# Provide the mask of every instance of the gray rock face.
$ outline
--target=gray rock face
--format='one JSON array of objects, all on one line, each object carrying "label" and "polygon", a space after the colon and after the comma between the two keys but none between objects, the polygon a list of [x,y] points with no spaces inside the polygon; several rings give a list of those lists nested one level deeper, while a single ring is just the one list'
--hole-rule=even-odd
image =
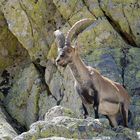
[{"label": "gray rock face", "polygon": [[46,113],[45,117],[45,121],[53,120],[52,119],[52,118],[60,116],[67,116],[72,117],[76,117],[76,114],[72,111],[69,109],[65,108],[61,106],[56,106],[52,108]]},{"label": "gray rock face", "polygon": [[17,134],[10,124],[9,124],[7,120],[8,120],[3,111],[4,111],[2,108],[2,106],[0,106],[0,139],[3,140],[12,140],[13,138],[17,136]]},{"label": "gray rock face", "polygon": [[140,122],[139,124],[140,120],[140,98],[137,94],[137,96],[133,96],[132,100],[133,98],[132,103],[130,108],[132,112],[132,117],[133,117],[132,121],[133,125],[132,123],[132,128],[135,130],[140,131]]},{"label": "gray rock face", "polygon": [[[0,0],[0,101],[4,102],[4,105],[7,109],[9,114],[22,125],[28,127],[34,122],[38,120],[43,120],[47,111],[54,106],[59,105],[67,107],[73,111],[75,115],[74,117],[82,118],[83,116],[83,110],[80,99],[74,88],[74,79],[68,66],[65,70],[56,66],[54,61],[57,54],[57,48],[53,33],[56,29],[60,29],[65,34],[75,22],[83,18],[92,18],[97,20],[93,24],[85,29],[77,38],[78,42],[81,47],[80,53],[82,58],[86,64],[94,67],[100,71],[104,75],[115,81],[119,82],[127,88],[128,92],[132,97],[132,102],[131,109],[133,113],[133,129],[139,131],[140,112],[139,107],[140,81],[140,33],[140,2],[137,0],[128,0],[126,1],[118,0],[43,0]],[[32,138],[32,134],[38,135],[38,133],[34,133],[34,129],[29,135],[23,134],[28,139]],[[72,119],[73,117],[68,115],[71,121],[76,121],[76,127],[78,126],[79,120]],[[67,125],[71,124],[67,118],[60,117],[62,121],[66,121]],[[45,121],[43,125],[46,132],[51,131],[50,128],[45,128]],[[92,108],[89,109],[91,117],[94,117]],[[52,118],[52,114],[47,114],[48,118]],[[129,129],[123,129],[125,133],[129,131]],[[54,131],[60,130],[58,126]],[[72,128],[77,132],[80,131],[74,128]],[[59,113],[62,116],[66,113]],[[59,114],[57,111],[55,118]],[[123,137],[120,132],[117,133]],[[77,137],[81,137],[80,133]],[[58,125],[59,121],[55,123]],[[67,128],[66,131],[70,132]],[[108,132],[110,135],[110,130]]]},{"label": "gray rock face", "polygon": [[[68,66],[65,70],[63,68],[59,68],[56,72],[56,67],[52,65],[54,64],[50,64],[47,68],[46,66],[45,76],[46,82],[49,87],[50,90],[52,94],[55,98],[57,102],[57,105],[67,106],[67,107],[72,109],[76,114],[80,116],[81,114],[81,101],[78,94],[76,92],[74,88],[74,79]],[[53,74],[52,72],[53,70]],[[76,100],[73,100],[74,99]]]},{"label": "gray rock face", "polygon": [[42,0],[37,2],[26,0],[22,1],[14,0],[10,0],[6,1],[2,0],[0,3],[2,12],[3,12],[9,28],[10,30],[17,38],[21,43],[23,47],[27,49],[31,59],[35,61],[36,59],[43,65],[45,65],[45,62],[47,54],[49,50],[49,46],[52,44],[53,40],[53,32],[57,26],[57,28],[58,28],[62,26],[62,24],[64,21],[51,0],[47,1]]},{"label": "gray rock face", "polygon": [[33,64],[29,64],[28,67],[23,69],[17,77],[16,82],[12,88],[11,93],[7,95],[7,96],[4,101],[4,103],[7,109],[15,119],[23,125],[27,127],[37,120],[38,114],[39,105],[38,104],[39,97],[41,93],[43,90],[43,88],[40,77],[34,65]]},{"label": "gray rock face", "polygon": [[129,44],[133,46],[139,46],[140,44],[139,31],[138,27],[140,23],[139,22],[139,14],[138,14],[140,11],[140,2],[139,2],[135,0],[130,0],[126,2],[122,2],[121,0],[117,1],[110,1],[106,0],[104,1],[100,1],[100,6],[105,15],[109,17],[108,18],[112,20],[112,22],[114,21],[117,27],[116,26],[116,31],[120,31],[122,34],[122,38]]},{"label": "gray rock face", "polygon": [[46,138],[38,139],[39,140],[73,140],[71,139],[70,139],[62,137],[48,137],[50,138]]},{"label": "gray rock face", "polygon": [[[23,140],[38,139],[42,139],[50,137],[53,137],[51,138],[52,140],[54,136],[61,137],[62,137],[62,139],[66,138],[71,139],[91,139],[98,138],[102,139],[107,138],[115,140],[116,139],[124,139],[124,140],[128,139],[132,139],[136,140],[138,138],[136,132],[126,128],[119,127],[114,131],[111,129],[110,128],[109,123],[107,119],[96,119],[94,120],[93,118],[81,119],[74,118],[72,117],[74,113],[70,110],[69,109],[58,106],[56,106],[48,111],[45,118],[45,121],[39,121],[31,125],[30,130],[14,138],[14,140]],[[57,115],[58,113],[58,117]]]}]

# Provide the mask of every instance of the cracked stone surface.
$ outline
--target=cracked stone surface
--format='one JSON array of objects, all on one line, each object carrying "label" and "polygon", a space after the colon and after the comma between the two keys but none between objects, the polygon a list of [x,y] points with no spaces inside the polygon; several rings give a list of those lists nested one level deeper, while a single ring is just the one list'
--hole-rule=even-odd
[{"label": "cracked stone surface", "polygon": [[[129,93],[132,97],[132,105],[131,107],[134,113],[134,123],[132,128],[139,132],[140,109],[138,109],[140,104],[138,99],[140,92],[140,45],[140,2],[137,0],[129,0],[125,1],[121,0],[0,0],[0,100],[4,105],[11,116],[14,119],[22,126],[26,126],[27,130],[34,121],[43,120],[47,111],[54,106],[61,105],[70,108],[74,112],[77,117],[82,118],[83,114],[83,109],[78,95],[74,88],[74,78],[73,78],[69,68],[63,69],[55,65],[55,59],[57,55],[57,47],[55,43],[53,32],[57,29],[63,31],[65,35],[72,25],[77,21],[83,18],[92,18],[97,20],[93,24],[85,29],[77,38],[78,42],[81,47],[80,53],[82,58],[86,64],[95,67],[104,75],[115,81],[119,82],[126,87]],[[89,108],[91,117],[94,117],[93,109]]]},{"label": "cracked stone surface", "polygon": [[9,1],[11,0],[8,1],[0,2],[1,8],[3,12],[7,22],[8,26],[11,31],[18,39],[21,43],[28,51],[32,60],[36,60],[36,59],[43,65],[45,65],[45,62],[48,51],[51,44],[54,38],[53,37],[53,32],[55,29],[60,27],[64,21],[52,2],[53,1],[46,1],[42,0],[37,2],[37,5],[34,1],[24,0],[17,1],[19,0],[15,0]]},{"label": "cracked stone surface", "polygon": [[38,114],[39,105],[38,104],[39,97],[42,91],[41,80],[39,77],[39,75],[34,65],[33,64],[29,64],[29,66],[21,71],[17,77],[16,82],[12,88],[12,89],[9,94],[8,94],[4,100],[4,103],[8,112],[11,112],[12,117],[14,118],[20,123],[24,126],[29,127],[33,122],[37,120]]},{"label": "cracked stone surface", "polygon": [[[111,130],[107,119],[96,119],[94,120],[93,118],[81,119],[77,119],[72,111],[66,108],[59,106],[55,106],[57,107],[54,107],[47,112],[45,119],[45,121],[39,121],[31,125],[30,130],[14,138],[14,140],[23,140],[38,139],[42,139],[56,136],[63,139],[63,138],[76,139],[91,139],[98,138],[100,139],[107,138],[115,140],[119,139],[123,140],[130,139],[136,140],[138,138],[137,133],[127,128],[118,127],[115,131]],[[118,132],[118,136],[117,134]]]},{"label": "cracked stone surface", "polygon": [[[52,70],[54,70],[55,69],[53,65],[51,63],[50,66],[46,68],[45,76],[46,80],[46,82],[49,86],[49,88],[52,94],[55,98],[57,102],[57,105],[61,105],[66,106],[70,108],[75,111],[75,113],[79,115],[80,117],[81,113],[81,100],[80,100],[78,95],[73,87],[74,85],[74,80],[71,73],[69,68],[66,68],[66,70],[61,69],[61,68],[52,75]],[[69,73],[69,75],[66,74]],[[64,76],[63,74],[64,72]],[[50,77],[51,75],[51,79]],[[74,99],[76,100],[73,100]]]},{"label": "cracked stone surface", "polygon": [[112,20],[117,26],[116,30],[119,30],[117,31],[122,32],[122,35],[124,39],[129,44],[135,47],[139,47],[140,45],[139,35],[139,31],[140,17],[139,19],[140,13],[140,2],[136,0],[131,1],[124,1],[118,0],[120,1],[115,1],[103,0],[105,1],[99,0],[100,6],[102,10],[105,14],[107,16],[112,19]]},{"label": "cracked stone surface", "polygon": [[7,123],[7,118],[5,114],[3,109],[1,108],[3,108],[0,104],[0,137],[2,140],[6,139],[11,140],[18,135],[17,134],[16,132],[9,123],[8,121]]}]

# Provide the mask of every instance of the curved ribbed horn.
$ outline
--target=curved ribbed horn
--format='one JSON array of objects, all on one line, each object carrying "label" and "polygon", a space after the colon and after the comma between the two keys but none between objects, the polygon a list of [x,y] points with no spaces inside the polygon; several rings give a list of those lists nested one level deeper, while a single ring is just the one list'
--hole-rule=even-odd
[{"label": "curved ribbed horn", "polygon": [[66,36],[65,45],[66,46],[71,46],[71,42],[72,38],[74,38],[75,37],[87,27],[93,23],[94,19],[93,19],[85,18],[87,19],[83,19],[77,22],[71,27]]},{"label": "curved ribbed horn", "polygon": [[58,48],[63,48],[65,45],[65,37],[63,33],[59,30],[56,30],[54,33],[54,34],[56,38],[55,42],[56,42]]}]

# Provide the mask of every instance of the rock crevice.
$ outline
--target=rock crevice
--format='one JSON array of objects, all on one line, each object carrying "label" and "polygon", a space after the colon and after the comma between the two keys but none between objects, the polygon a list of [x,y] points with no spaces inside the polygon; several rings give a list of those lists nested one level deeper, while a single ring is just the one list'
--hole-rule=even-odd
[{"label": "rock crevice", "polygon": [[101,2],[102,1],[98,0],[100,8],[104,14],[104,15],[110,24],[111,24],[114,29],[121,37],[128,45],[135,47],[140,47],[138,46],[137,45],[134,40],[135,37],[134,36],[131,28],[127,18],[125,15],[125,13],[122,6],[121,10],[122,8],[122,12],[127,22],[129,29],[129,33],[126,32],[121,29],[121,26],[117,23],[118,22],[114,20],[112,16],[108,13],[106,13],[106,11],[102,8],[101,3]]}]

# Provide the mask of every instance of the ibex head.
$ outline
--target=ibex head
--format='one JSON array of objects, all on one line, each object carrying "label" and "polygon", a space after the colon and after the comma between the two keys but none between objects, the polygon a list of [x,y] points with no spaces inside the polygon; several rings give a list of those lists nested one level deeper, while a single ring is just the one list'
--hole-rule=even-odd
[{"label": "ibex head", "polygon": [[56,63],[61,66],[63,67],[67,66],[67,64],[71,63],[74,59],[75,57],[74,56],[78,54],[77,50],[78,46],[75,42],[75,45],[73,46],[72,47],[71,42],[72,38],[74,38],[88,26],[92,23],[93,23],[93,20],[91,19],[83,19],[79,21],[74,24],[68,32],[66,36],[66,39],[63,33],[61,31],[57,30],[54,32],[55,38],[56,36],[56,41],[58,49],[58,55],[56,59]]},{"label": "ibex head", "polygon": [[57,30],[54,32],[54,34],[56,37],[56,42],[58,49],[58,55],[56,59],[56,63],[61,66],[63,67],[67,66],[68,63],[72,62],[72,57],[74,54],[74,48],[69,45],[70,46],[65,45],[65,39],[64,35],[61,31]]}]

